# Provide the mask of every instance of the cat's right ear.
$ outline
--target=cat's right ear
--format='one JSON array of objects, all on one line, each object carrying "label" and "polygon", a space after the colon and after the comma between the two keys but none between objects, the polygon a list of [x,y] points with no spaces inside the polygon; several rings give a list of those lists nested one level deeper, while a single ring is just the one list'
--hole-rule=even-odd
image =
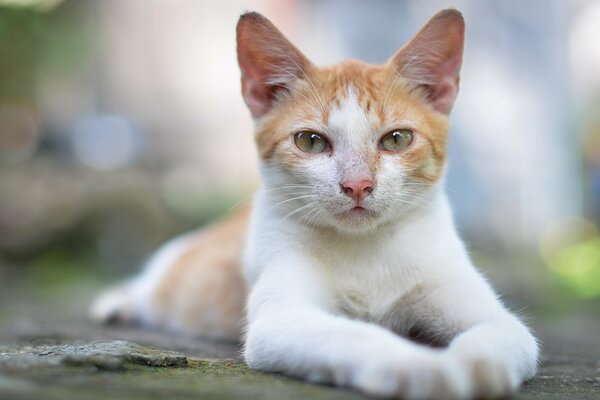
[{"label": "cat's right ear", "polygon": [[250,12],[242,15],[237,23],[237,49],[238,61],[242,75],[242,91],[243,97],[254,118],[259,118],[268,113],[273,106],[277,90],[287,90],[294,80],[301,78],[311,66],[310,61],[266,18],[257,12]]}]

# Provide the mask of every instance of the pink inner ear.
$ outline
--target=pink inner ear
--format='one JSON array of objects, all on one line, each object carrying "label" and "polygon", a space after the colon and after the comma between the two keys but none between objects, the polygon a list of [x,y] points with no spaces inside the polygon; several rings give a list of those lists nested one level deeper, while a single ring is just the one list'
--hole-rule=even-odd
[{"label": "pink inner ear", "polygon": [[451,110],[453,106],[456,95],[458,91],[458,81],[453,83],[449,82],[431,87],[430,89],[432,93],[430,96],[430,101],[433,107],[438,111],[447,115]]},{"label": "pink inner ear", "polygon": [[254,117],[260,117],[266,114],[270,108],[271,101],[268,95],[264,92],[264,88],[254,80],[248,79],[250,80],[243,80],[243,96],[248,107]]},{"label": "pink inner ear", "polygon": [[437,111],[447,114],[451,111],[456,97],[458,93],[460,79],[459,75],[460,65],[460,60],[453,59],[446,63],[446,65],[440,67],[439,73],[440,77],[436,83],[432,85],[429,85],[428,92],[429,100]]},{"label": "pink inner ear", "polygon": [[459,12],[454,10],[444,10],[433,17],[410,42],[389,61],[401,75],[405,77],[417,87],[421,88],[426,92],[427,100],[433,108],[442,113],[448,114],[451,110],[459,88],[459,73],[462,60],[464,36],[464,22]]},{"label": "pink inner ear", "polygon": [[238,23],[237,32],[237,42],[238,60],[242,74],[242,92],[244,99],[254,118],[260,118],[269,112],[273,106],[276,92],[285,88],[303,75],[304,72],[311,64],[302,53],[297,49],[264,17],[256,13],[243,14]]}]

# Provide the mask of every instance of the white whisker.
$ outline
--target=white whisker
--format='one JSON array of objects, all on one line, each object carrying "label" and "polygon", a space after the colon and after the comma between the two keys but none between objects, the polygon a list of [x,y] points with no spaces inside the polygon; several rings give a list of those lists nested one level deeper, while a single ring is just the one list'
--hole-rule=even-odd
[{"label": "white whisker", "polygon": [[299,200],[305,198],[309,198],[318,196],[315,194],[311,194],[307,195],[299,196],[288,199],[285,200],[275,204],[267,211],[269,211],[284,204],[292,201]]},{"label": "white whisker", "polygon": [[313,207],[314,205],[314,203],[309,203],[305,205],[296,209],[289,213],[280,220],[281,221],[283,221],[292,216],[300,212],[309,207]]}]

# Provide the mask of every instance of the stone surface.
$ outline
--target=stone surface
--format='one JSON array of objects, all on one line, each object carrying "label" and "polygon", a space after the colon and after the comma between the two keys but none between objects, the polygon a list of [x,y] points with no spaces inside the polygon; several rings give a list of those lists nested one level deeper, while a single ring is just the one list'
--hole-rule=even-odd
[{"label": "stone surface", "polygon": [[[275,374],[266,374],[250,370],[241,361],[239,344],[203,340],[125,326],[98,326],[87,322],[86,309],[92,298],[100,289],[92,283],[87,286],[80,280],[74,285],[64,285],[48,294],[42,289],[35,290],[30,280],[23,285],[7,284],[6,275],[0,274],[0,383],[0,399],[101,400],[142,399],[363,399],[360,394],[343,389],[311,384]],[[557,297],[550,306],[528,310],[528,315],[534,316],[528,323],[538,334],[543,346],[539,375],[524,385],[513,399],[600,399],[600,308],[598,302],[589,302],[568,306]]]},{"label": "stone surface", "polygon": [[66,344],[55,343],[51,344],[34,342],[26,345],[0,346],[0,369],[7,371],[13,370],[20,371],[38,367],[73,367],[90,368],[107,371],[120,371],[125,370],[127,365],[137,365],[153,367],[184,367],[188,365],[187,358],[183,355],[178,353],[158,350],[142,346],[138,344],[120,340],[110,341],[78,342]]},{"label": "stone surface", "polygon": [[89,342],[63,343],[54,338],[49,342],[39,339],[33,340],[26,344],[0,345],[0,398],[23,399],[152,399],[156,398],[183,399],[195,398],[210,399],[271,399],[294,398],[347,399],[360,398],[360,395],[341,389],[311,384],[274,374],[265,374],[250,370],[240,360],[190,358],[176,352],[160,350],[121,340],[109,340]]},{"label": "stone surface", "polygon": [[[200,398],[205,399],[356,399],[364,397],[348,390],[321,385],[315,385],[275,374],[267,374],[249,370],[239,358],[239,346],[233,343],[219,343],[150,332],[130,327],[107,328],[84,324],[55,326],[28,326],[25,331],[17,329],[0,330],[0,370],[0,398],[21,399],[157,399],[161,398],[178,399]],[[514,399],[600,399],[600,360],[598,348],[582,341],[566,342],[552,338],[544,338],[547,342],[539,372],[536,378],[525,384]],[[134,343],[133,338],[145,344]]]}]

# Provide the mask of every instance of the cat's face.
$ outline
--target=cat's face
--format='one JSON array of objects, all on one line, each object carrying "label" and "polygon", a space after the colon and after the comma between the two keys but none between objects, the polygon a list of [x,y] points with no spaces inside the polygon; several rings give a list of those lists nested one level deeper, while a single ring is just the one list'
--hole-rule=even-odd
[{"label": "cat's face", "polygon": [[362,230],[372,228],[417,207],[424,207],[430,187],[439,181],[444,166],[447,119],[444,115],[432,111],[422,100],[420,95],[410,93],[410,88],[394,77],[393,70],[351,62],[330,69],[316,70],[305,80],[297,82],[289,99],[271,116],[259,124],[256,135],[266,189],[276,203],[286,201],[276,208],[285,215],[300,209],[292,216],[310,225],[327,225],[346,230]]},{"label": "cat's face", "polygon": [[348,232],[363,232],[399,218],[413,210],[425,207],[444,171],[449,112],[458,88],[458,71],[462,54],[463,21],[458,13],[451,11],[433,18],[413,40],[384,65],[375,66],[353,61],[345,62],[330,68],[316,68],[263,17],[251,14],[242,17],[238,26],[238,55],[243,74],[242,81],[244,97],[255,119],[257,143],[266,195],[272,199],[273,210],[286,219],[293,219],[314,227],[331,227]]}]

